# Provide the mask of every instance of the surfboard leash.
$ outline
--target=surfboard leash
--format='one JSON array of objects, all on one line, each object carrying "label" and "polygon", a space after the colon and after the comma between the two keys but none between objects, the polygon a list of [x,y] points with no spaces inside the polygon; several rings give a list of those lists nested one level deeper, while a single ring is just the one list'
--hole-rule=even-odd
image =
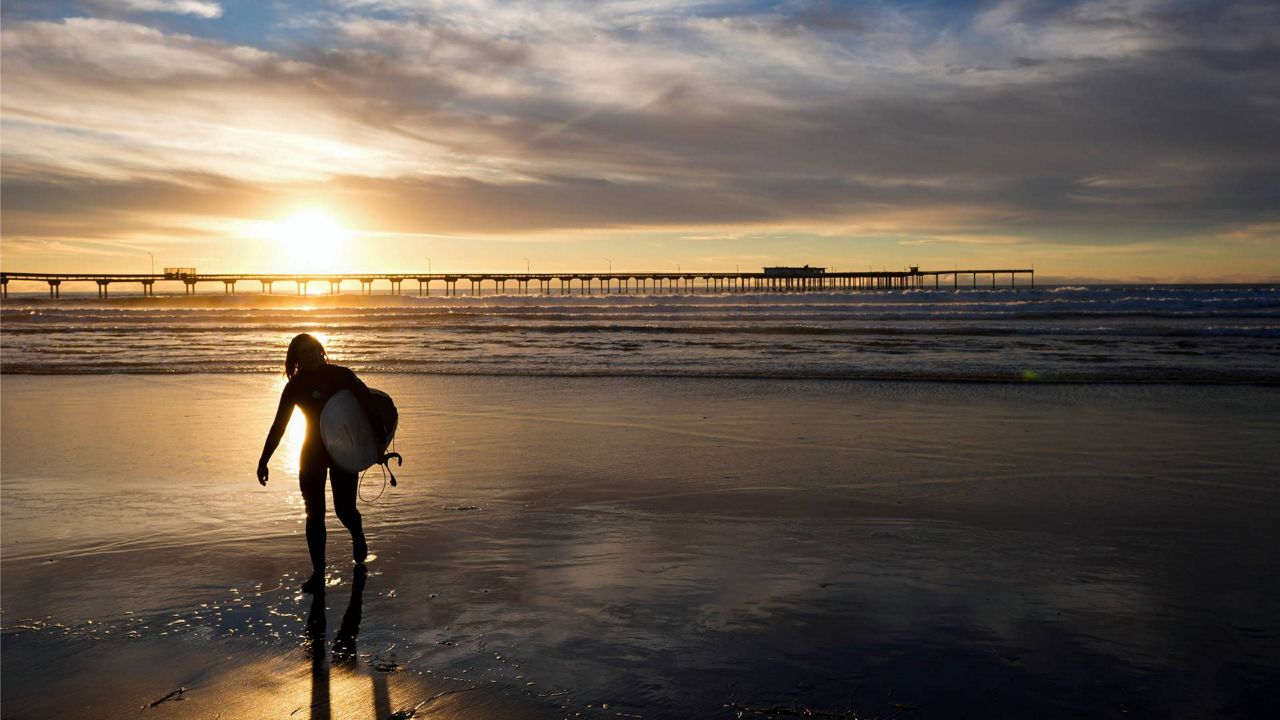
[{"label": "surfboard leash", "polygon": [[[390,483],[393,488],[398,486],[397,480],[390,468],[389,463],[390,459],[396,459],[398,467],[403,465],[403,458],[399,453],[394,451],[385,454],[380,458],[379,463],[386,471],[390,478]],[[392,446],[394,448],[394,440]]]},{"label": "surfboard leash", "polygon": [[359,489],[368,470],[363,471],[358,482],[357,495],[359,499],[367,503],[371,504],[381,498],[386,489],[388,475],[390,478],[390,483],[392,487],[397,487],[398,483],[396,478],[389,465],[390,460],[395,459],[398,467],[403,465],[403,458],[399,453],[394,451],[395,443],[393,439],[390,447],[392,452],[384,453],[375,464],[379,466],[383,481],[382,487],[378,495],[371,499],[365,499],[360,494]]},{"label": "surfboard leash", "polygon": [[396,451],[395,444],[395,440],[393,435],[388,448],[389,452],[384,453],[380,458],[378,462],[385,470],[390,477],[390,483],[393,488],[398,486],[397,480],[390,468],[389,461],[394,458],[397,462],[397,466],[403,466],[403,457]]},{"label": "surfboard leash", "polygon": [[380,468],[380,472],[382,472],[383,484],[378,495],[371,499],[364,498],[359,489],[362,487],[364,478],[368,471],[368,469],[362,472],[358,481],[357,491],[357,495],[360,500],[368,504],[372,504],[382,497],[386,489],[386,480],[387,482],[385,471]]}]

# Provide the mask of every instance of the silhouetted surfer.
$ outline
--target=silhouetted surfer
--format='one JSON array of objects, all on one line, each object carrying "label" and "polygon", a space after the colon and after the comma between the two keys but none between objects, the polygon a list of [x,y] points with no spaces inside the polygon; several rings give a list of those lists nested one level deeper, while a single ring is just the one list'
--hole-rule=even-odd
[{"label": "silhouetted surfer", "polygon": [[314,574],[303,584],[303,591],[312,592],[323,589],[326,539],[324,489],[326,474],[331,481],[335,513],[352,535],[354,560],[361,564],[368,556],[368,549],[362,526],[361,516],[356,506],[358,475],[341,469],[332,462],[321,438],[320,429],[321,414],[326,402],[340,390],[351,390],[369,418],[380,443],[385,443],[386,432],[373,405],[369,389],[350,369],[329,363],[324,348],[314,336],[303,333],[292,339],[286,355],[285,375],[290,379],[282,393],[275,419],[267,437],[257,469],[258,481],[265,486],[268,480],[267,463],[282,438],[295,406],[301,409],[307,422],[306,436],[301,450],[299,483],[306,510],[306,536]]}]

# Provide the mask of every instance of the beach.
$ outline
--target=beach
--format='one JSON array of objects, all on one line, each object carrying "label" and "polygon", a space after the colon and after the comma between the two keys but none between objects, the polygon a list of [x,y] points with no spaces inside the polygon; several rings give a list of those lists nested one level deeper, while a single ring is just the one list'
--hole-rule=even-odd
[{"label": "beach", "polygon": [[1274,565],[1279,505],[1280,388],[1254,385],[1010,384],[771,379],[481,376],[367,373],[365,380],[395,397],[400,413],[398,487],[385,489],[376,469],[363,478],[361,506],[375,559],[364,582],[351,571],[349,539],[330,512],[328,591],[318,605],[298,590],[307,565],[295,464],[301,428],[292,426],[262,489],[252,472],[282,384],[275,374],[4,375],[3,381],[3,716],[383,718],[416,707],[427,717],[769,717],[800,709],[851,717],[1265,717],[1278,710],[1273,689],[1280,680],[1280,578]]},{"label": "beach", "polygon": [[[0,719],[224,720],[1276,720],[1280,704],[1280,0],[795,0],[734,3],[384,0],[0,0]],[[337,503],[318,471],[337,472]]]}]

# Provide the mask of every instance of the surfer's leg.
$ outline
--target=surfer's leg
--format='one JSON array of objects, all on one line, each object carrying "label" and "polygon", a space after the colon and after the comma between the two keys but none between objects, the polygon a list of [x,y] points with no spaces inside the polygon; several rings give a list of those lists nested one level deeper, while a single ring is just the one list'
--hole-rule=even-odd
[{"label": "surfer's leg", "polygon": [[330,472],[335,511],[342,524],[351,532],[353,547],[353,558],[358,563],[364,562],[368,555],[368,549],[362,526],[362,518],[356,505],[359,479],[357,473],[350,473],[331,467]]},{"label": "surfer's leg", "polygon": [[306,514],[305,532],[313,570],[316,575],[322,576],[324,571],[326,534],[325,523],[325,502],[324,493],[327,468],[322,465],[318,467],[304,465],[300,474],[299,483],[305,506]]}]

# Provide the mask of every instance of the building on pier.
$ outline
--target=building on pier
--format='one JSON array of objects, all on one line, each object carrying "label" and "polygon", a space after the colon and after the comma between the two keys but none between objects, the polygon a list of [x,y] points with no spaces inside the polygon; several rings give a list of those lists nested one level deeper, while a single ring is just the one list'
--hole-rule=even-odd
[{"label": "building on pier", "polygon": [[763,274],[767,277],[813,277],[825,275],[826,267],[812,267],[806,264],[802,267],[763,267]]}]

